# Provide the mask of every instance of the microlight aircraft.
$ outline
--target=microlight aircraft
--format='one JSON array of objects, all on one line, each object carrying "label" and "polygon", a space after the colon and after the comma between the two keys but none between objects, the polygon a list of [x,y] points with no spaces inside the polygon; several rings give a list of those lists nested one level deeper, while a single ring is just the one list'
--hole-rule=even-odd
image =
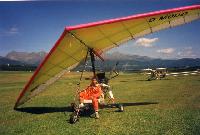
[{"label": "microlight aircraft", "polygon": [[165,68],[156,68],[155,70],[151,69],[147,68],[149,69],[144,69],[142,70],[146,73],[145,74],[149,75],[147,80],[149,81],[158,79],[161,80],[161,79],[166,77],[167,73],[167,69]]},{"label": "microlight aircraft", "polygon": [[181,71],[177,72],[168,72],[166,68],[158,68],[154,69],[146,68],[148,69],[143,69],[142,72],[144,72],[145,75],[148,75],[147,79],[148,81],[160,79],[159,80],[166,78],[168,76],[175,76],[173,77],[179,76],[183,76],[196,75],[200,75],[200,71],[198,69],[194,71],[185,71],[179,72]]},{"label": "microlight aircraft", "polygon": [[64,73],[69,71],[77,66],[81,62],[85,60],[90,54],[91,58],[92,66],[94,76],[96,75],[95,68],[95,56],[103,60],[101,56],[102,52],[105,52],[113,48],[117,47],[130,40],[134,40],[140,37],[165,29],[170,28],[191,22],[200,18],[200,5],[193,5],[189,6],[176,8],[158,11],[140,14],[115,19],[107,20],[74,26],[65,27],[62,34],[48,54],[38,67],[30,79],[21,92],[15,104],[14,108],[17,108],[38,94],[46,89],[46,87],[52,84],[61,77]]}]

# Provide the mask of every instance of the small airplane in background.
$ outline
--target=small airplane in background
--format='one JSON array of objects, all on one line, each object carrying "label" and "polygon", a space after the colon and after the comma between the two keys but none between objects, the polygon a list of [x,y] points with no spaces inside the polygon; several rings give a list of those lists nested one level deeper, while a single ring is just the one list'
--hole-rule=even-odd
[{"label": "small airplane in background", "polygon": [[194,70],[196,71],[191,71],[177,72],[173,72],[169,73],[167,70],[167,68],[157,68],[153,70],[154,69],[146,68],[148,69],[143,69],[142,72],[143,72],[147,75],[148,75],[147,81],[148,79],[148,81],[155,80],[160,80],[167,77],[168,76],[174,76],[174,77],[178,76],[182,76],[195,75],[200,75],[200,69]]},{"label": "small airplane in background", "polygon": [[149,68],[147,69],[146,69],[141,70],[145,72],[145,74],[149,75],[147,79],[149,81],[158,79],[161,80],[161,79],[166,77],[167,73],[167,69],[165,68],[157,68],[154,70]]}]

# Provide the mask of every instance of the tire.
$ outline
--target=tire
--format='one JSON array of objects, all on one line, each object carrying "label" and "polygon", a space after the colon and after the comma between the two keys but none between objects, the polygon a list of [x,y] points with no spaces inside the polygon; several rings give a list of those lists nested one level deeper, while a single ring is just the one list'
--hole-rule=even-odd
[{"label": "tire", "polygon": [[124,110],[124,108],[122,104],[119,104],[118,109],[119,107],[119,112],[123,112]]},{"label": "tire", "polygon": [[79,119],[79,117],[77,113],[75,112],[73,112],[70,116],[70,123],[72,124],[76,123]]}]

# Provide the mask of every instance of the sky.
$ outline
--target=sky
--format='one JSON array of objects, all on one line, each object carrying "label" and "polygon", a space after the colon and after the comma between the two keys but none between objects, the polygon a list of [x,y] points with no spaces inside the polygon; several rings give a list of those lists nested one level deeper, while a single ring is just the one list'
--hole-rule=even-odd
[{"label": "sky", "polygon": [[[66,1],[20,1],[16,2],[4,1],[0,1],[0,56],[4,56],[11,51],[35,52],[44,51],[49,52],[63,31],[65,26],[71,26],[86,23],[121,17],[154,11],[185,6],[200,4],[199,0],[127,0],[68,0]],[[188,58],[200,58],[200,19],[191,23],[183,25],[170,29],[163,30],[128,42],[117,48],[112,49],[110,52],[121,52],[121,53],[147,56],[155,58],[171,59]]]}]

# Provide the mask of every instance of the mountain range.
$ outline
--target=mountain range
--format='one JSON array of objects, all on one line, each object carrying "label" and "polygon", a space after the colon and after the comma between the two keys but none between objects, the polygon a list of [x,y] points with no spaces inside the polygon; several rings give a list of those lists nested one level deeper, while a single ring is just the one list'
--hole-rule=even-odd
[{"label": "mountain range", "polygon": [[[113,67],[116,63],[117,62],[119,62],[118,69],[123,70],[129,70],[145,68],[168,67],[166,68],[179,67],[195,67],[200,66],[200,58],[194,58],[196,59],[190,58],[186,58],[175,60],[157,59],[146,56],[133,55],[120,53],[118,52],[115,52],[111,53],[107,53],[102,56],[105,58],[105,62],[102,62],[99,60],[96,61],[97,64],[96,64],[98,68],[105,68],[109,69]],[[21,64],[28,65],[37,66],[44,58],[47,54],[47,53],[43,51],[39,52],[29,52],[31,53],[25,52],[19,52],[13,51],[8,53],[5,57],[0,56],[0,65],[8,65],[6,64],[13,65],[23,65]],[[90,61],[89,63],[88,61],[89,65],[91,65]]]},{"label": "mountain range", "polygon": [[0,56],[0,65],[9,65],[7,64],[16,65],[21,65],[24,63],[17,60],[13,60],[6,57],[4,57]]},{"label": "mountain range", "polygon": [[[32,53],[25,52],[21,52],[11,51],[13,52],[9,52],[5,57],[7,59],[13,61],[20,62],[17,64],[21,65],[19,64],[22,63],[29,65],[38,65],[43,59],[46,55],[47,53],[43,51],[37,52],[30,52]],[[0,62],[2,61],[0,58]]]}]

